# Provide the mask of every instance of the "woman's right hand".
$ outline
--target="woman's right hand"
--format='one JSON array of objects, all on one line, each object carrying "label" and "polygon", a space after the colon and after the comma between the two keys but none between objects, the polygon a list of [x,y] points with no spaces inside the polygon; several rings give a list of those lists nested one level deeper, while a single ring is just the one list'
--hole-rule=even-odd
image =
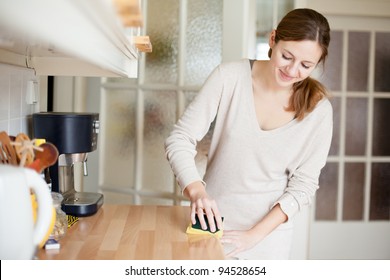
[{"label": "woman's right hand", "polygon": [[183,193],[190,199],[191,205],[191,220],[192,224],[196,223],[195,217],[197,215],[201,225],[202,229],[207,230],[207,225],[204,216],[205,213],[210,227],[210,231],[214,233],[217,229],[222,229],[222,219],[215,201],[209,197],[202,182],[198,181],[187,185]]}]

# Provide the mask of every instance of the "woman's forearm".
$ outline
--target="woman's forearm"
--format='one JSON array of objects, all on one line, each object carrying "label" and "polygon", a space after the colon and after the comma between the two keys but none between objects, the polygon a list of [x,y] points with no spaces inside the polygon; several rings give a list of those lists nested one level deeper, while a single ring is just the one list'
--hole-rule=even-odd
[{"label": "woman's forearm", "polygon": [[276,204],[264,218],[258,223],[253,227],[252,227],[250,231],[259,238],[259,241],[263,239],[276,228],[281,224],[287,221],[288,217],[287,216],[282,210],[279,204]]}]

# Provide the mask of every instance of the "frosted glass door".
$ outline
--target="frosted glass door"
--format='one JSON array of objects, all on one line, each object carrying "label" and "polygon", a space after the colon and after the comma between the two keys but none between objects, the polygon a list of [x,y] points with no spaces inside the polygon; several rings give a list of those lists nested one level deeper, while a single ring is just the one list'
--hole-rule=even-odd
[{"label": "frosted glass door", "polygon": [[[223,0],[194,0],[190,1],[174,0],[148,0],[143,2],[145,6],[145,33],[150,36],[153,47],[152,53],[143,54],[139,67],[138,79],[108,78],[102,84],[103,90],[102,127],[104,127],[102,145],[103,161],[100,172],[102,189],[107,203],[150,204],[170,205],[187,203],[181,193],[165,156],[164,141],[190,100],[195,96],[209,73],[221,62],[222,52],[222,24]],[[198,165],[200,169],[204,167],[207,148],[207,139],[199,145]]]}]

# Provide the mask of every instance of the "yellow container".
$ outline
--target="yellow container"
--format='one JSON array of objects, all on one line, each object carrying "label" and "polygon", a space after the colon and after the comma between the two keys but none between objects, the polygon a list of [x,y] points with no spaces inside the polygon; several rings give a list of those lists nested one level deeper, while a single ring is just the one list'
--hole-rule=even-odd
[{"label": "yellow container", "polygon": [[[50,226],[45,236],[41,242],[40,241],[39,247],[42,248],[45,244],[53,230],[55,224],[56,218],[56,211],[53,205],[52,210],[52,216]],[[37,210],[39,206],[38,205],[35,194],[33,193],[31,193],[30,198],[31,196],[31,200],[33,211],[33,216],[34,222],[36,221],[37,217]]]}]

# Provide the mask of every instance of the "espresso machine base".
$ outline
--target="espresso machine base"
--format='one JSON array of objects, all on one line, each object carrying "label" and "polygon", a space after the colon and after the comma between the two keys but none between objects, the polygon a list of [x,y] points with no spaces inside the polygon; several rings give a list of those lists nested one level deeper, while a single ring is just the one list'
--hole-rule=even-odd
[{"label": "espresso machine base", "polygon": [[95,214],[102,205],[103,203],[103,195],[98,193],[82,192],[73,192],[69,193],[64,193],[64,198],[62,202],[62,209],[66,214],[79,217],[88,216]]}]

